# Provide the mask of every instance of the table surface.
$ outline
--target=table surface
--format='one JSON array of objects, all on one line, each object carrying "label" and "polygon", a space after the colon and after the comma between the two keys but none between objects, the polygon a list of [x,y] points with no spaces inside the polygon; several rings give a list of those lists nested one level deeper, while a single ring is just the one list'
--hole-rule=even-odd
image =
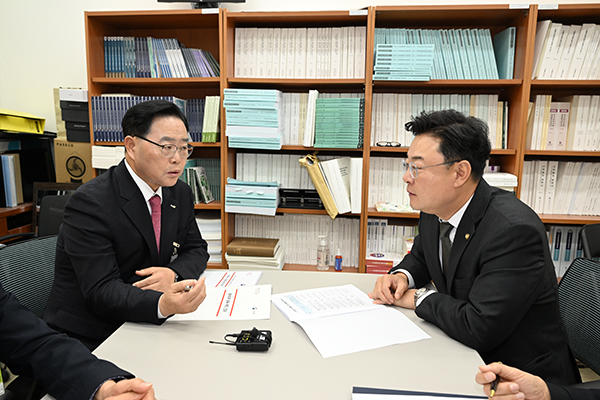
[{"label": "table surface", "polygon": [[[432,337],[430,339],[328,358],[323,358],[300,326],[287,320],[277,308],[272,305],[270,320],[234,321],[168,321],[161,326],[127,322],[109,338],[94,352],[97,356],[111,361],[154,385],[157,398],[175,400],[198,399],[323,399],[332,400],[351,399],[352,386],[357,386],[476,395],[483,395],[482,389],[474,380],[478,365],[484,364],[477,352],[450,338],[434,325],[418,318],[412,310],[397,308]],[[293,271],[264,271],[258,284],[272,284],[272,294],[304,289],[352,284],[368,294],[373,288],[377,275],[352,273]],[[232,346],[209,344],[209,340],[221,341],[225,334],[255,327],[262,330],[267,329],[273,331],[273,344],[266,353],[239,352]]]}]

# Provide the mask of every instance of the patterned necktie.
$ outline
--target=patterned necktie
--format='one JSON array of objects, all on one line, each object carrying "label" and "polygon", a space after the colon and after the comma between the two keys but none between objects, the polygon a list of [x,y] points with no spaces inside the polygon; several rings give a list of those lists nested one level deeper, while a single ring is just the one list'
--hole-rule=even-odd
[{"label": "patterned necktie", "polygon": [[442,247],[442,265],[444,274],[447,278],[447,268],[449,263],[450,255],[452,244],[449,237],[450,233],[452,229],[452,225],[447,222],[440,222],[440,235]]},{"label": "patterned necktie", "polygon": [[156,240],[157,248],[160,255],[160,246],[161,224],[161,198],[157,195],[155,195],[149,200],[152,212],[152,222],[154,230]]}]

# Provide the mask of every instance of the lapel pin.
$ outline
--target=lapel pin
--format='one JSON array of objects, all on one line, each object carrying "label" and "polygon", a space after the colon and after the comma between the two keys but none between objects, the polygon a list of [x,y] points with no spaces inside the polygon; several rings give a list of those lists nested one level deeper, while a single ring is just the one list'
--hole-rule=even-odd
[{"label": "lapel pin", "polygon": [[467,241],[470,237],[470,234],[466,233],[468,234],[465,234],[465,238]]},{"label": "lapel pin", "polygon": [[170,204],[170,206],[174,209],[177,207],[173,204]]}]

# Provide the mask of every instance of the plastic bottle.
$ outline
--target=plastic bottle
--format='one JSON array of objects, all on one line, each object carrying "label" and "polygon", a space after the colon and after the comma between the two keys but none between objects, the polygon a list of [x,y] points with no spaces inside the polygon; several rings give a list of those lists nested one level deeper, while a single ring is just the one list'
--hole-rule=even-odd
[{"label": "plastic bottle", "polygon": [[317,270],[328,270],[329,268],[328,260],[329,256],[329,250],[327,241],[326,236],[319,236],[320,241],[317,250]]},{"label": "plastic bottle", "polygon": [[342,257],[340,249],[338,247],[335,257],[335,271],[342,271]]}]

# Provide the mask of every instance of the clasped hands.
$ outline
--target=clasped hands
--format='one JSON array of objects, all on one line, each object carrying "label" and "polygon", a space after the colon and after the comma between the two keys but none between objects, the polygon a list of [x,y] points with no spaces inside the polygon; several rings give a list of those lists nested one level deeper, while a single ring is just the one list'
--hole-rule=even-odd
[{"label": "clasped hands", "polygon": [[396,274],[388,274],[380,276],[377,280],[373,291],[368,296],[373,299],[375,304],[383,304],[394,305],[410,309],[414,309],[414,297],[415,289],[408,289],[408,277],[403,273],[400,272]]},{"label": "clasped hands", "polygon": [[175,282],[175,273],[172,269],[165,267],[150,267],[135,272],[140,276],[146,276],[146,278],[135,283],[132,285],[143,290],[155,290],[163,293],[159,301],[160,313],[165,316],[176,314],[185,314],[195,311],[206,297],[205,277],[198,280],[191,279]]}]

